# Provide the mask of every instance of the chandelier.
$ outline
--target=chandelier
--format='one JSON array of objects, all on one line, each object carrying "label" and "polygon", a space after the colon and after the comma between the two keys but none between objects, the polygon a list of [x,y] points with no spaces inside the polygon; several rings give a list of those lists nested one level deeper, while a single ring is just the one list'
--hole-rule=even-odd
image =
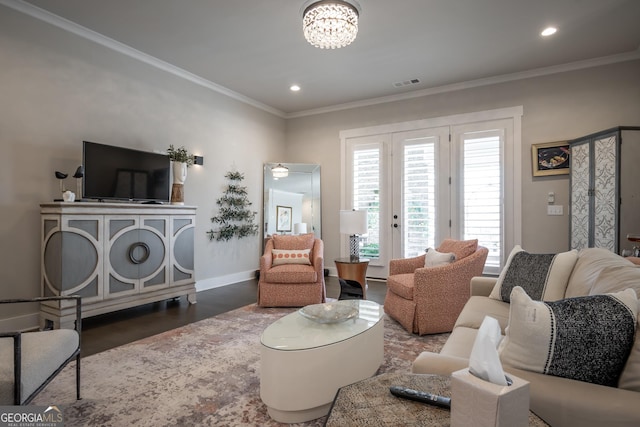
[{"label": "chandelier", "polygon": [[355,40],[358,30],[358,19],[360,8],[359,4],[354,0],[343,1],[339,0],[313,0],[304,8],[303,17],[303,29],[304,35],[308,42],[314,46],[323,49],[334,49],[343,47],[348,45]]},{"label": "chandelier", "polygon": [[289,169],[281,164],[279,164],[276,166],[271,168],[272,174],[273,177],[277,179],[278,178],[284,178],[288,177]]}]

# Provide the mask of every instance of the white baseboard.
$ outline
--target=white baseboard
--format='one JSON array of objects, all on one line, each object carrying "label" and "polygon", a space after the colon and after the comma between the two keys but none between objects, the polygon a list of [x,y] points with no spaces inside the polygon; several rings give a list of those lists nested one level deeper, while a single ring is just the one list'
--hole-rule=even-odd
[{"label": "white baseboard", "polygon": [[[255,278],[255,270],[251,270],[230,275],[200,280],[196,281],[196,292],[198,292],[225,286],[248,280]],[[0,331],[22,331],[31,330],[39,327],[39,312],[36,312],[10,318],[0,319]]]},{"label": "white baseboard", "polygon": [[230,275],[223,276],[201,280],[196,281],[196,291],[198,292],[212,289],[225,286],[244,281],[254,279],[255,277],[255,269],[250,271],[241,272]]},{"label": "white baseboard", "polygon": [[9,332],[13,332],[17,331],[24,332],[30,330],[38,329],[40,320],[39,312],[36,312],[13,317],[4,319],[0,319],[0,331]]}]

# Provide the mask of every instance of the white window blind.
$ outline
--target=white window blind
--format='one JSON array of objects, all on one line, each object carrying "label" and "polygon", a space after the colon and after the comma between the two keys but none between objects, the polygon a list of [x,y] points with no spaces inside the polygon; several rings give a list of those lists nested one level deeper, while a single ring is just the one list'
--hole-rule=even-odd
[{"label": "white window blind", "polygon": [[489,253],[485,266],[499,269],[502,250],[502,202],[503,198],[502,191],[501,137],[497,132],[492,131],[463,135],[463,217],[462,232],[465,239],[478,239],[480,245],[489,248]]},{"label": "white window blind", "polygon": [[[372,277],[387,277],[389,261],[395,258],[404,258],[423,253],[426,247],[438,245],[444,238],[463,239],[479,239],[479,244],[489,249],[484,274],[499,274],[505,257],[514,245],[521,243],[521,127],[522,107],[507,108],[341,131],[344,165],[343,207],[369,210],[369,233],[362,246],[367,257],[372,258],[366,273]],[[341,255],[347,246],[342,238]]]},{"label": "white window blind", "polygon": [[404,146],[403,181],[403,202],[404,206],[403,213],[403,254],[407,257],[413,257],[424,253],[425,248],[435,246],[436,217],[435,164],[435,142],[428,143],[410,144]]},{"label": "white window blind", "polygon": [[368,258],[379,258],[380,230],[380,172],[381,156],[380,149],[377,148],[357,149],[353,151],[353,208],[358,210],[367,209],[368,234],[362,237],[360,241],[360,256]]}]

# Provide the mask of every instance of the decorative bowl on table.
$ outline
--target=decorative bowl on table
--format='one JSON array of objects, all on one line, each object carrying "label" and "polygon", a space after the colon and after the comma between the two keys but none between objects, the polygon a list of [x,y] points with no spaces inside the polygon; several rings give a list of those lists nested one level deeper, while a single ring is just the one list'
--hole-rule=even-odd
[{"label": "decorative bowl on table", "polygon": [[335,302],[309,305],[304,307],[299,310],[300,315],[315,322],[326,324],[342,322],[354,318],[359,314],[359,307],[351,301],[337,301]]}]

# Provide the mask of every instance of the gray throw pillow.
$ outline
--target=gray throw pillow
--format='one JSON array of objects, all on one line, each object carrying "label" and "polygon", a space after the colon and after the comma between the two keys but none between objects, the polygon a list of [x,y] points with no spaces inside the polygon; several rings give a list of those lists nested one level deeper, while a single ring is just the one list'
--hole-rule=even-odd
[{"label": "gray throw pillow", "polygon": [[572,298],[551,302],[533,301],[522,288],[517,287],[512,290],[509,321],[505,336],[499,347],[500,358],[503,363],[515,368],[603,385],[616,387],[621,374],[633,345],[637,316],[638,304],[635,290],[629,289],[616,293]]},{"label": "gray throw pillow", "polygon": [[555,254],[532,254],[523,250],[520,246],[515,246],[491,293],[490,298],[510,302],[511,291],[517,286],[522,287],[529,296],[535,300],[553,301],[563,299],[569,279],[577,260],[578,254],[576,250]]}]

